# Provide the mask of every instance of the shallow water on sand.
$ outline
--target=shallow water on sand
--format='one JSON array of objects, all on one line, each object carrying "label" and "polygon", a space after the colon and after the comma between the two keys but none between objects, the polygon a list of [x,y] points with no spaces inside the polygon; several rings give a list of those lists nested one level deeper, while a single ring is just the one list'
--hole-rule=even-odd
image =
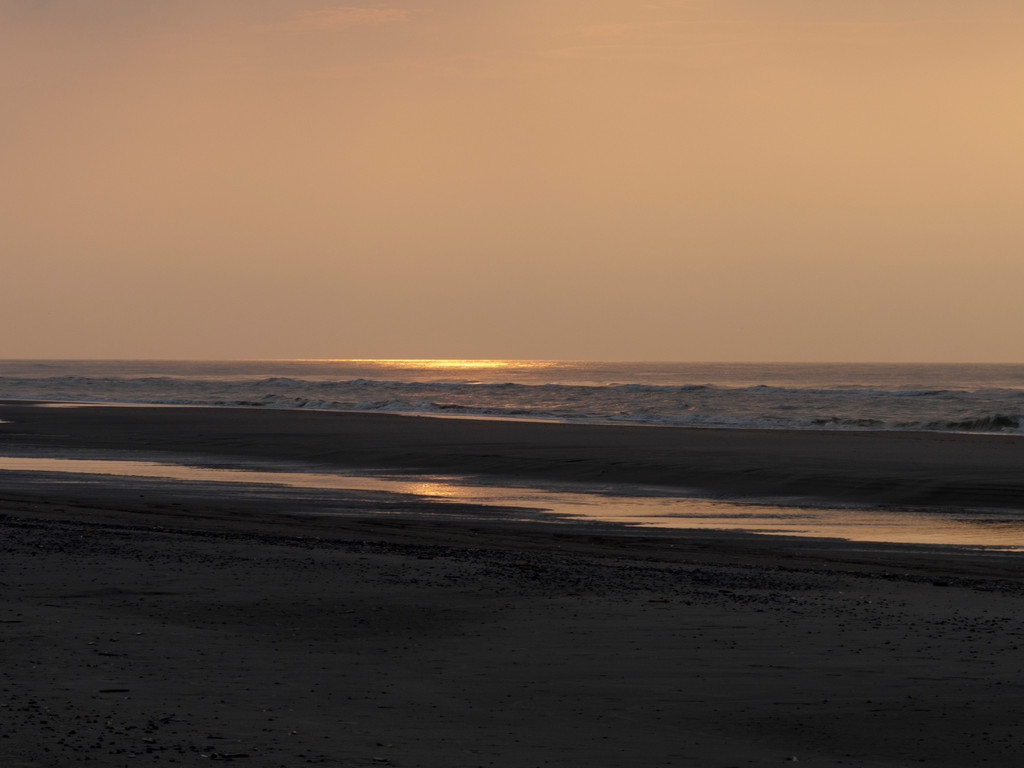
[{"label": "shallow water on sand", "polygon": [[[400,475],[381,473],[332,473],[270,469],[219,468],[158,462],[50,458],[0,457],[0,471],[38,472],[160,479],[193,483],[224,483],[343,491],[380,492],[414,497],[417,501],[485,505],[501,509],[501,516],[509,520],[521,519],[613,523],[655,528],[722,530],[759,534],[844,539],[854,541],[950,545],[1024,551],[1024,512],[1000,510],[909,511],[816,506],[809,503],[761,503],[726,501],[676,495],[659,488],[570,484],[534,486],[500,485],[465,477],[441,475]],[[515,507],[524,510],[522,519],[514,513]]]}]

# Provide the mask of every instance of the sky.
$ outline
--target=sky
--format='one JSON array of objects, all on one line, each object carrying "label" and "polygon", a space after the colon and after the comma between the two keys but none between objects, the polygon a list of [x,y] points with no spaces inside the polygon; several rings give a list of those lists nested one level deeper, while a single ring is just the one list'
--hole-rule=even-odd
[{"label": "sky", "polygon": [[0,0],[0,358],[531,358],[734,361],[1024,361],[1024,5],[1017,0],[571,0],[411,0],[343,5],[307,0]]}]

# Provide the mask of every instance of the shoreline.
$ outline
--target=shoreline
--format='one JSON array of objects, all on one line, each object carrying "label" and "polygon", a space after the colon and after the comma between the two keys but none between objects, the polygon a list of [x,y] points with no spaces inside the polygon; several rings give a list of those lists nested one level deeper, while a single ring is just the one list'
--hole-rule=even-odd
[{"label": "shoreline", "polygon": [[[961,460],[962,448],[993,447],[992,441],[897,433],[896,441],[884,440],[881,452],[871,439],[863,451],[864,433],[850,444],[821,433],[496,422],[392,415],[181,406],[91,405],[83,410],[0,400],[0,454],[166,462],[188,466],[249,470],[261,466],[269,477],[282,470],[387,472],[399,478],[434,472],[453,472],[483,488],[509,482],[547,494],[568,484],[573,492],[607,492],[616,488],[638,488],[709,501],[795,509],[859,509],[885,516],[885,509],[948,512],[954,503],[935,484],[948,482],[951,462]],[[60,488],[73,489],[109,523],[130,525],[136,520],[189,529],[200,517],[132,501],[135,486],[151,484],[159,498],[179,498],[178,508],[220,497],[242,518],[232,521],[285,535],[292,525],[326,534],[353,525],[386,533],[397,518],[412,526],[425,522],[454,530],[481,525],[503,532],[535,528],[547,535],[607,536],[609,540],[663,541],[651,551],[675,548],[682,540],[703,541],[711,548],[762,550],[766,562],[786,550],[799,549],[809,561],[842,561],[842,552],[858,551],[857,562],[885,563],[897,552],[910,552],[928,568],[941,570],[940,559],[1007,558],[1000,568],[1012,573],[1018,553],[1000,543],[934,542],[796,535],[758,530],[756,521],[743,528],[633,526],[627,519],[572,518],[534,510],[525,502],[506,509],[499,502],[458,499],[439,502],[417,492],[312,486],[261,487],[258,505],[235,493],[245,484],[57,473]],[[970,498],[985,501],[992,514],[1024,508],[1024,478],[1015,479],[1016,466],[1024,466],[1024,440],[1008,441],[1014,452],[997,465],[990,450],[973,459],[974,472],[962,476],[979,483]],[[48,519],[74,521],[76,516],[57,513],[45,477],[31,470],[6,470],[7,498],[29,500]],[[856,481],[885,462],[884,480],[907,491],[895,505],[871,486],[866,497]],[[808,463],[817,474],[837,473],[817,496],[793,494],[807,482]],[[764,498],[759,492],[766,486],[776,487],[783,473],[789,498]],[[999,484],[979,469],[1016,482],[993,496]],[[836,455],[807,452],[807,444],[840,448]],[[223,524],[216,511],[206,514],[199,529]],[[677,485],[681,466],[694,479],[690,485]],[[913,450],[896,455],[892,445]],[[649,434],[665,438],[649,445]],[[973,524],[970,507],[962,518]],[[274,519],[283,509],[299,510]]]},{"label": "shoreline", "polygon": [[349,415],[388,416],[445,420],[494,422],[498,423],[559,424],[581,426],[647,428],[662,429],[788,432],[949,435],[965,435],[978,437],[1009,438],[1024,437],[1024,432],[994,430],[974,431],[967,429],[907,429],[852,426],[796,426],[782,427],[738,426],[722,424],[681,424],[628,421],[573,420],[554,417],[505,416],[492,414],[452,413],[425,411],[377,411],[308,407],[265,406],[251,403],[192,403],[85,400],[45,400],[34,397],[24,398],[2,397],[0,404],[18,405],[22,404],[53,408],[99,407],[130,408],[232,409],[247,410],[297,412]]},{"label": "shoreline", "polygon": [[735,500],[793,498],[837,504],[927,509],[956,507],[1024,510],[1024,436],[949,433],[726,429],[448,419],[380,414],[203,406],[164,406],[96,405],[54,408],[43,402],[0,401],[0,446],[7,455],[69,456],[86,452],[131,458],[172,455],[204,458],[209,461],[278,461],[326,468],[375,469],[545,481],[654,486],[707,497]]}]

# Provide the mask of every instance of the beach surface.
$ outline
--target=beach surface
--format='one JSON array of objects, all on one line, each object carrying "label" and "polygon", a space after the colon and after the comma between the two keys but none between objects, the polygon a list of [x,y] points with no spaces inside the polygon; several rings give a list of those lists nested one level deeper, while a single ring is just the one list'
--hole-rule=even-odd
[{"label": "beach surface", "polygon": [[321,468],[394,469],[413,472],[445,472],[522,480],[645,484],[728,498],[800,498],[845,503],[933,507],[1024,508],[1024,436],[872,431],[806,431],[617,426],[416,417],[385,414],[243,408],[115,406],[49,407],[0,400],[0,431],[0,446],[6,455],[68,455],[96,454],[216,462],[231,460],[297,462]]},{"label": "beach surface", "polygon": [[[509,521],[496,510],[388,494],[17,471],[0,472],[2,687],[0,765],[17,766],[209,764],[373,766],[757,766],[797,761],[810,766],[1014,766],[1024,746],[1018,723],[1024,682],[1024,571],[1018,554],[966,549],[634,528],[543,519]],[[2,455],[172,460],[228,466],[256,461],[323,467],[467,473],[541,482],[547,479],[654,484],[728,497],[794,495],[871,503],[1014,508],[1021,500],[1023,447],[1020,438],[878,433],[782,433],[530,424],[239,409],[118,407],[53,408],[10,402],[0,405]]]}]

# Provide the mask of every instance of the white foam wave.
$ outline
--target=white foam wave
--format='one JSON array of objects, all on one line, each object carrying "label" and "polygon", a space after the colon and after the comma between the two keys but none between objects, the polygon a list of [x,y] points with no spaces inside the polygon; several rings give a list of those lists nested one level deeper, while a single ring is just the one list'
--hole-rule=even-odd
[{"label": "white foam wave", "polygon": [[45,367],[45,375],[0,375],[0,397],[68,402],[109,402],[385,412],[471,417],[547,419],[572,422],[775,429],[821,429],[844,430],[883,429],[1024,433],[1024,375],[1021,388],[1002,386],[966,386],[952,379],[945,386],[925,387],[896,382],[890,387],[848,385],[838,378],[834,381],[808,380],[806,386],[763,384],[737,386],[721,382],[700,383],[651,381],[605,383],[477,381],[455,378],[424,381],[356,376],[343,377],[284,375],[249,364],[235,368],[223,363],[217,367],[183,364],[176,371],[165,366],[155,375],[134,369],[109,374],[101,367],[91,375]]}]

